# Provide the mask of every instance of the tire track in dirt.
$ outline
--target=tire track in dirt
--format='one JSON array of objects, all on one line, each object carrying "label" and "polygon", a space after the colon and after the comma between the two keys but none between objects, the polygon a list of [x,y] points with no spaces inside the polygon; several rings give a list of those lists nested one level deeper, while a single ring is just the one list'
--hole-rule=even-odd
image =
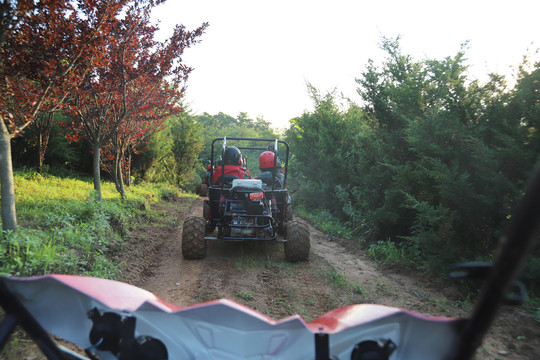
[{"label": "tire track in dirt", "polygon": [[[207,301],[226,298],[239,302],[275,319],[279,319],[297,314],[310,321],[336,308],[355,303],[374,303],[400,307],[426,315],[439,316],[467,316],[466,312],[451,305],[455,290],[447,289],[422,274],[412,272],[396,271],[367,259],[357,247],[351,245],[351,240],[332,238],[309,225],[311,236],[311,252],[309,261],[297,263],[285,263],[282,243],[237,243],[209,241],[206,259],[199,260],[183,260],[181,249],[181,233],[183,220],[189,215],[202,216],[202,198],[198,198],[189,206],[185,200],[174,202],[158,210],[175,219],[165,227],[156,223],[132,236],[130,248],[125,256],[124,276],[122,280],[148,290],[169,302],[182,306],[187,306]],[[512,311],[502,316],[491,332],[477,359],[540,359],[540,327],[519,311]],[[531,341],[519,343],[514,340],[525,335]]]},{"label": "tire track in dirt", "polygon": [[406,273],[401,274],[393,272],[371,260],[366,259],[360,250],[352,251],[345,248],[342,243],[352,241],[345,239],[337,239],[320,232],[310,225],[311,241],[313,251],[325,260],[354,287],[355,287],[365,295],[365,301],[389,306],[402,307],[428,315],[437,316],[449,315],[442,312],[436,304],[441,304],[447,296],[451,296],[451,289],[438,288],[434,290],[435,284],[431,283],[428,284],[426,279],[417,279]]},{"label": "tire track in dirt", "polygon": [[181,233],[179,229],[186,215],[202,215],[202,202],[195,200],[188,213],[173,208],[172,215],[176,220],[171,228],[163,229],[157,229],[153,228],[149,231],[147,239],[153,246],[146,246],[139,256],[145,260],[145,269],[141,272],[139,278],[129,279],[130,282],[155,294],[167,301],[182,306],[186,306],[195,303],[192,295],[197,293],[200,286],[200,276],[205,266],[204,262],[184,260],[181,254]]}]

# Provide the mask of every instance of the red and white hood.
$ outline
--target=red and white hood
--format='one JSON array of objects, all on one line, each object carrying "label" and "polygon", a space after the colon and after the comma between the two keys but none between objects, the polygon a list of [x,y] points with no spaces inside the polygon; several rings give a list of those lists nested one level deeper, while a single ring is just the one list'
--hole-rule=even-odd
[{"label": "red and white hood", "polygon": [[[355,346],[364,341],[392,341],[397,347],[389,359],[444,359],[455,346],[463,321],[455,318],[430,318],[392,307],[368,304],[348,306],[334,310],[308,323],[297,315],[279,320],[272,319],[252,309],[230,300],[217,300],[183,308],[166,302],[148,291],[116,281],[87,277],[63,275],[48,275],[34,278],[0,278],[44,328],[49,332],[85,348],[92,346],[89,336],[93,324],[88,316],[89,310],[96,309],[103,313],[111,312],[136,318],[136,335],[143,335],[158,339],[165,345],[170,359],[305,359],[313,360],[315,356],[315,334],[329,334],[329,354],[340,359],[350,359]],[[110,352],[94,351],[103,359],[115,359]]]}]

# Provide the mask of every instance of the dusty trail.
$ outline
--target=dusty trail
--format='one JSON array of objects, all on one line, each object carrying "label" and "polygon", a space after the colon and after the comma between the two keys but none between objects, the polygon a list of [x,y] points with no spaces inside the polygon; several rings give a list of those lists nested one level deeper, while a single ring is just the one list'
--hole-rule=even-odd
[{"label": "dusty trail", "polygon": [[[167,301],[182,306],[223,298],[228,298],[244,304],[275,319],[297,314],[310,321],[335,308],[354,303],[375,303],[405,308],[422,314],[436,316],[467,316],[467,312],[455,306],[456,291],[418,274],[405,273],[382,266],[368,259],[347,240],[332,238],[310,226],[311,240],[310,261],[292,264],[285,262],[282,243],[227,243],[209,242],[207,257],[202,260],[184,260],[181,253],[181,232],[183,220],[190,215],[202,216],[202,197],[191,204],[185,200],[172,202],[160,209],[164,215],[164,221],[143,228],[131,236],[122,258],[128,265],[124,266],[122,280],[150,291]],[[540,326],[520,309],[509,309],[503,313],[478,353],[478,359],[540,359]]]},{"label": "dusty trail", "polygon": [[[176,228],[172,228],[171,231],[164,234],[157,231],[155,235],[157,247],[156,252],[157,257],[154,264],[147,269],[136,284],[137,286],[142,287],[156,294],[169,302],[180,305],[189,305],[194,303],[193,295],[196,294],[200,286],[201,275],[205,266],[205,262],[193,261],[185,261],[181,255],[181,237]],[[199,201],[194,203],[190,210],[192,214],[202,214],[202,202]],[[180,219],[184,219],[184,214],[181,214]]]}]

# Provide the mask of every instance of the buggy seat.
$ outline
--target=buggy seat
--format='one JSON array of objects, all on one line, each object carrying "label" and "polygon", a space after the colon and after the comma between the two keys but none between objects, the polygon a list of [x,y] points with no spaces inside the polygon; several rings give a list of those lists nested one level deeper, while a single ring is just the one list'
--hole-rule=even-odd
[{"label": "buggy seat", "polygon": [[233,181],[232,179],[232,184],[231,191],[240,190],[262,190],[262,181],[258,179],[234,179]]}]

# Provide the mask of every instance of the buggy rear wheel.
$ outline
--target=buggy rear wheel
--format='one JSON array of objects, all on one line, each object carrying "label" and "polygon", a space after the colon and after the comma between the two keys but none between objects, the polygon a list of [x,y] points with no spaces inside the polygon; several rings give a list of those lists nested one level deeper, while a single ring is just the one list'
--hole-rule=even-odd
[{"label": "buggy rear wheel", "polygon": [[202,183],[201,185],[200,183],[200,188],[199,192],[200,196],[207,196],[208,194],[208,185],[204,183]]},{"label": "buggy rear wheel", "polygon": [[292,220],[293,218],[292,207],[290,204],[286,206],[286,207],[284,219],[282,221],[279,225],[278,230],[279,234],[284,235],[286,235],[286,224]]},{"label": "buggy rear wheel", "polygon": [[286,240],[287,240],[284,244],[285,259],[292,262],[301,261],[307,260],[309,256],[310,246],[310,236],[309,231],[306,225],[298,221],[293,220],[288,222],[286,226],[287,231]]},{"label": "buggy rear wheel", "polygon": [[203,259],[206,255],[207,245],[205,237],[205,219],[198,217],[189,217],[184,221],[182,237],[182,254],[185,259]]}]

